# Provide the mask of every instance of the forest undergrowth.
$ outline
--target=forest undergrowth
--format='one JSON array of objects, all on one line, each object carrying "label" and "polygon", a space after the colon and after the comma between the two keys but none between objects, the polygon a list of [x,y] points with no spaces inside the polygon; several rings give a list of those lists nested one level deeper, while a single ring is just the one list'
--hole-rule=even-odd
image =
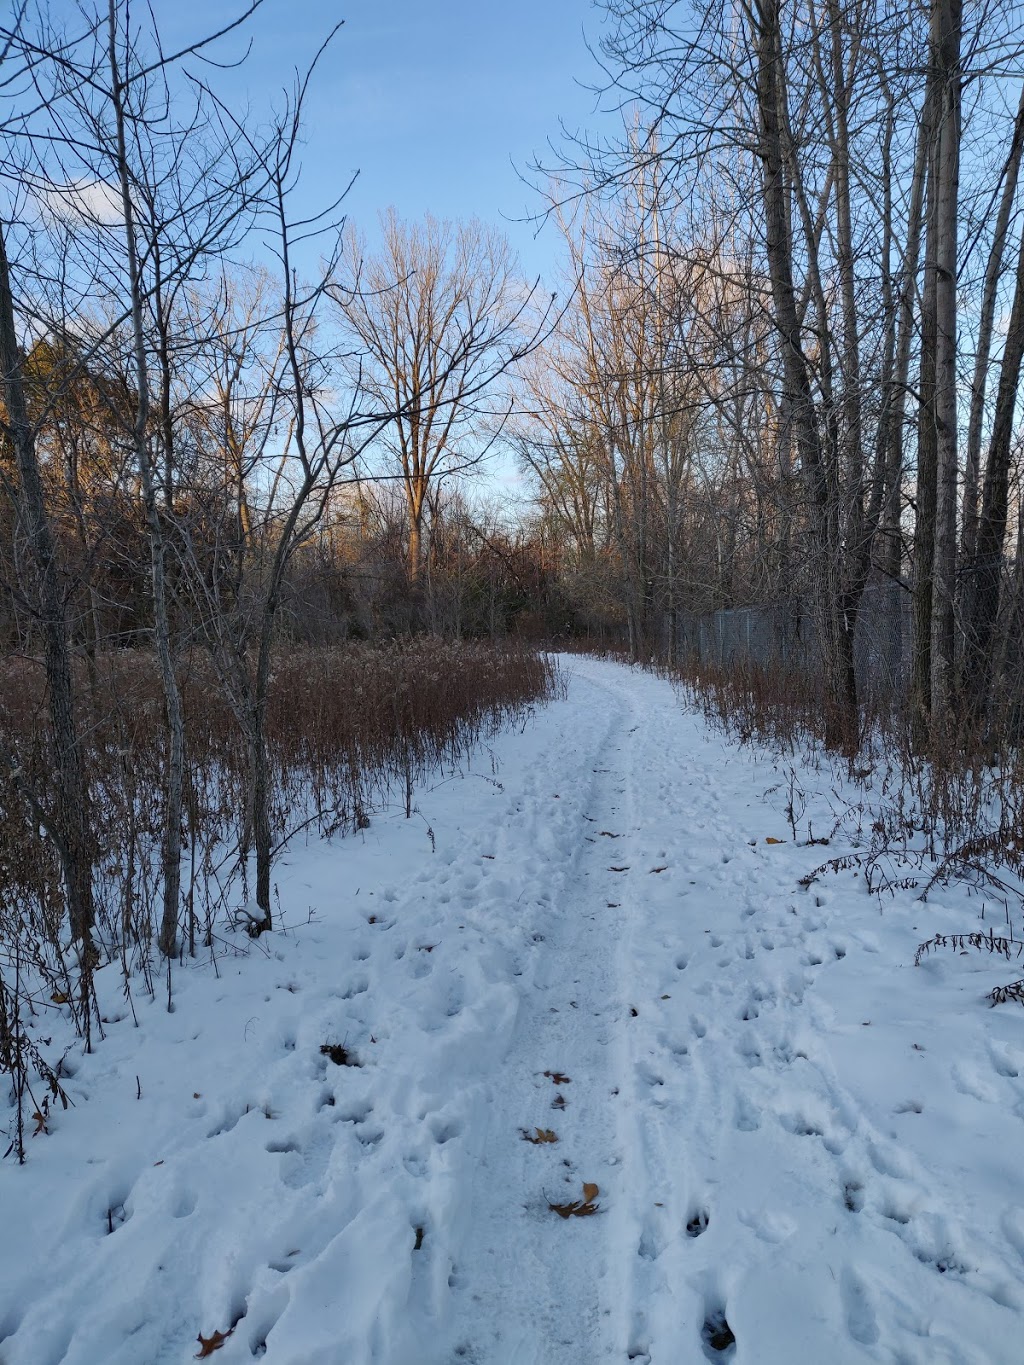
[{"label": "forest undergrowth", "polygon": [[[1004,737],[1014,734],[1011,717],[990,717],[984,740],[972,733],[933,735],[925,746],[919,743],[909,706],[879,705],[862,709],[859,742],[854,754],[841,755],[825,747],[820,687],[804,673],[774,671],[735,662],[727,668],[681,667],[665,670],[676,680],[686,704],[700,711],[706,722],[743,744],[763,745],[774,757],[781,778],[772,793],[782,802],[794,842],[822,846],[822,862],[803,882],[850,871],[862,877],[867,891],[879,898],[880,908],[902,890],[925,902],[936,887],[961,883],[977,901],[980,924],[965,924],[963,934],[934,936],[918,945],[916,961],[939,949],[984,951],[1016,962],[1024,953],[1024,757],[1020,745]],[[989,994],[992,1005],[1013,999],[1024,1005],[1024,978],[997,987]]]},{"label": "forest undergrowth", "polygon": [[[375,811],[398,804],[412,818],[414,785],[427,773],[465,763],[473,748],[508,723],[523,723],[534,705],[555,696],[562,684],[552,658],[516,647],[420,638],[381,647],[359,644],[328,648],[279,648],[274,659],[266,723],[272,778],[271,818],[276,857],[291,839],[357,831],[369,825]],[[87,1044],[102,1024],[79,950],[69,942],[59,859],[25,791],[52,802],[53,767],[41,662],[25,656],[0,661],[0,721],[18,767],[0,781],[0,1071],[10,1076],[18,1106],[20,1140],[27,1114],[43,1126],[51,1104],[65,1102],[60,1064],[45,1058],[38,1043],[40,1018],[66,1012]],[[94,883],[96,968],[118,963],[129,1007],[135,991],[172,993],[172,967],[157,951],[161,893],[161,845],[167,749],[159,671],[151,654],[125,651],[82,662],[76,691],[95,842]],[[205,653],[196,652],[180,661],[180,680],[187,723],[180,957],[228,952],[247,939],[253,829],[245,740]]]}]

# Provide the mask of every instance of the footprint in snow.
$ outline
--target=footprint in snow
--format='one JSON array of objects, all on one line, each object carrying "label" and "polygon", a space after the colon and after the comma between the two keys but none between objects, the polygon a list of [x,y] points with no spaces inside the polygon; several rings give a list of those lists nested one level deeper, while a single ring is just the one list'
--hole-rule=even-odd
[{"label": "footprint in snow", "polygon": [[761,1120],[757,1107],[748,1100],[742,1097],[737,1101],[734,1118],[734,1125],[737,1130],[743,1132],[750,1132],[757,1131],[760,1127]]},{"label": "footprint in snow", "polygon": [[735,1354],[736,1338],[726,1318],[724,1307],[716,1306],[707,1309],[701,1332],[701,1337],[706,1358],[713,1361],[732,1359]]},{"label": "footprint in snow", "polygon": [[879,1333],[876,1316],[865,1284],[852,1268],[846,1267],[842,1273],[841,1282],[841,1293],[847,1329],[852,1339],[862,1345],[867,1346],[873,1345],[878,1341]]},{"label": "footprint in snow", "polygon": [[777,1245],[788,1239],[796,1232],[798,1225],[795,1219],[783,1212],[767,1210],[740,1210],[737,1215],[740,1222],[749,1228],[762,1241],[770,1245]]},{"label": "footprint in snow", "polygon": [[710,1215],[706,1207],[700,1207],[694,1209],[689,1216],[685,1228],[687,1234],[690,1238],[695,1239],[703,1235],[710,1223]]}]

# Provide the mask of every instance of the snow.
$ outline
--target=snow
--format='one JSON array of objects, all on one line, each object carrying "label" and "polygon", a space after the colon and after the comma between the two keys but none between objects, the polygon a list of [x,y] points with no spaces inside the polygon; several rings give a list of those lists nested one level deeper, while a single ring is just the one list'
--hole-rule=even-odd
[{"label": "snow", "polygon": [[[682,1365],[703,1361],[1018,1365],[1024,1322],[1024,1014],[1017,1005],[987,1009],[983,993],[1014,971],[983,954],[912,957],[923,938],[977,926],[980,901],[952,885],[919,902],[911,889],[878,901],[854,870],[798,884],[817,864],[854,848],[856,815],[825,849],[794,840],[785,815],[788,763],[710,732],[663,680],[610,663],[572,659],[568,695],[417,793],[418,816],[383,812],[360,837],[293,847],[276,876],[284,929],[256,942],[228,933],[217,958],[174,970],[174,1010],[134,989],[135,1024],[113,966],[100,973],[107,1035],[90,1056],[73,1055],[72,1107],[32,1141],[26,1166],[0,1165],[0,1360],[5,1365],[144,1365],[191,1360],[203,1336],[237,1326],[213,1357],[223,1365],[261,1357],[272,1365]],[[794,765],[816,834],[861,793],[834,789],[831,773]],[[548,1205],[583,1200],[583,1183],[598,1185],[595,1214],[560,1218]],[[64,1019],[40,1026],[59,1050]],[[538,1129],[556,1132],[557,1144],[524,1141]]]}]

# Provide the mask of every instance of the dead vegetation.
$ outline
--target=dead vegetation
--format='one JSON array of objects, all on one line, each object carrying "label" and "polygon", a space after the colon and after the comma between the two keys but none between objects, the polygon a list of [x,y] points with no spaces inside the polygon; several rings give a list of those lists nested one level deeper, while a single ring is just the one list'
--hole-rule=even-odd
[{"label": "dead vegetation", "polygon": [[[840,837],[850,848],[813,868],[799,883],[805,889],[826,876],[855,872],[883,905],[901,890],[926,903],[934,888],[960,882],[978,896],[982,921],[993,907],[1006,924],[1003,934],[988,929],[936,935],[918,946],[915,963],[938,947],[985,951],[1009,958],[1023,946],[1010,927],[1024,912],[1024,761],[1018,741],[1019,719],[1010,708],[988,717],[984,735],[968,717],[958,729],[934,735],[922,750],[910,709],[894,703],[862,708],[857,746],[846,756],[827,751],[824,719],[813,678],[800,670],[773,669],[735,660],[725,669],[692,664],[668,671],[688,700],[711,724],[743,743],[761,744],[777,755],[786,775],[772,790],[784,796],[793,840],[804,845],[828,844]],[[807,815],[808,799],[797,771],[801,764],[822,774],[821,787],[829,791],[830,823],[816,828]],[[987,995],[992,1004],[1024,1001],[1024,984],[1019,981],[995,987]]]},{"label": "dead vegetation", "polygon": [[[163,776],[167,758],[160,680],[154,658],[142,651],[100,655],[78,681],[79,721],[95,843],[96,963],[85,964],[67,938],[65,898],[57,853],[22,794],[26,786],[44,803],[55,799],[43,668],[33,657],[8,657],[0,662],[0,719],[18,769],[0,778],[0,1071],[12,1076],[20,1108],[40,1109],[31,1087],[39,1080],[56,1101],[63,1100],[59,1076],[40,1055],[24,1025],[24,1018],[66,1013],[85,1040],[102,1027],[89,986],[92,968],[115,961],[123,974],[127,1002],[140,987],[152,995],[171,981],[158,966]],[[276,854],[293,838],[353,833],[367,827],[375,811],[393,806],[412,816],[415,786],[426,773],[463,765],[476,745],[505,723],[524,720],[531,706],[553,695],[559,685],[555,665],[544,656],[510,646],[448,643],[426,637],[378,648],[361,645],[276,650],[266,720],[272,784],[271,821]],[[247,795],[246,742],[206,656],[197,651],[180,661],[180,681],[186,725],[180,954],[222,950],[244,923],[252,868],[252,811]],[[15,1143],[23,1154],[22,1126]]]}]

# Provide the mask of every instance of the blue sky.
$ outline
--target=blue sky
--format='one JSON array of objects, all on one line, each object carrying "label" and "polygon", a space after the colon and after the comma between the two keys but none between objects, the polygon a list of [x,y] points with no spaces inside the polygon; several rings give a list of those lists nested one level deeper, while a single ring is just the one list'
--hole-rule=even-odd
[{"label": "blue sky", "polygon": [[[267,0],[248,26],[254,48],[240,72],[213,73],[216,84],[241,102],[246,93],[257,110],[287,81],[294,66],[304,66],[329,28],[340,18],[346,22],[318,72],[308,109],[304,170],[305,193],[311,203],[330,199],[356,169],[360,175],[348,201],[348,215],[372,238],[378,210],[393,203],[403,217],[477,217],[504,227],[528,272],[552,282],[554,249],[549,230],[534,241],[534,227],[508,220],[536,211],[538,200],[518,176],[559,132],[560,117],[570,126],[595,125],[594,96],[578,82],[594,82],[600,74],[583,38],[598,39],[603,16],[590,0],[523,0],[503,5],[490,0],[350,0],[342,5],[316,0]],[[157,2],[157,13],[168,41],[217,26],[238,10],[224,0],[187,0],[176,6]],[[224,50],[243,51],[236,38]]]}]

